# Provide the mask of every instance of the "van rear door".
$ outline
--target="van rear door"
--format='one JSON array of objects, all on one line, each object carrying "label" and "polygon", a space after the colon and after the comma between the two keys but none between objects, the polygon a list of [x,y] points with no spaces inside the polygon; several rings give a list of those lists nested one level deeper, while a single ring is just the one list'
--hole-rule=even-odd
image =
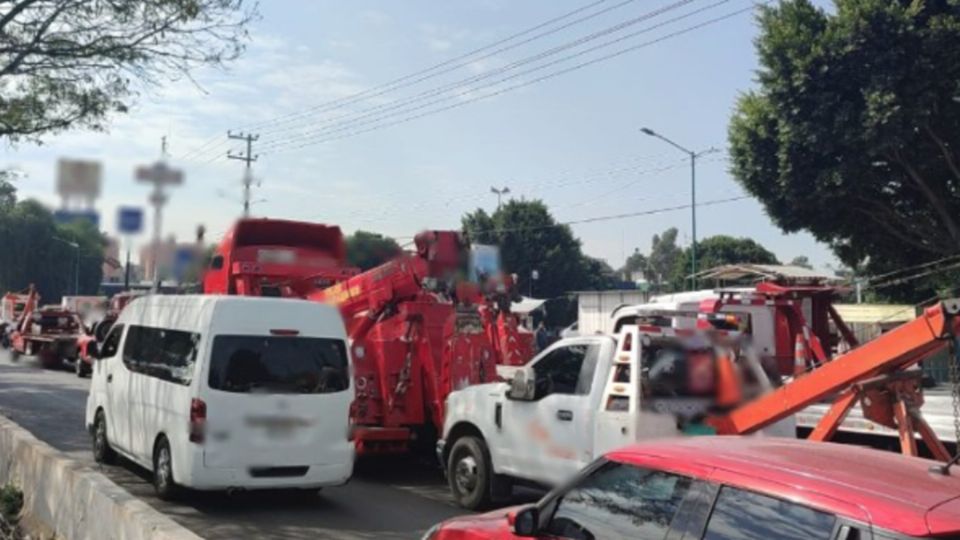
[{"label": "van rear door", "polygon": [[202,394],[206,407],[206,425],[204,465],[211,468],[259,468],[298,467],[331,463],[342,463],[351,458],[352,444],[348,439],[349,409],[352,398],[346,345],[344,339],[282,335],[216,335],[212,342],[205,390]]}]

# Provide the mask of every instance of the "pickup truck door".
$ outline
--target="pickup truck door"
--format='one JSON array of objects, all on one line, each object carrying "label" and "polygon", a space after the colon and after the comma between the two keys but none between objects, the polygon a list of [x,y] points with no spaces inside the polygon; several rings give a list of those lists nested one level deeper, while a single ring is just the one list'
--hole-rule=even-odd
[{"label": "pickup truck door", "polygon": [[591,390],[594,386],[595,373],[604,338],[589,337],[564,340],[548,349],[531,364],[536,374],[536,394],[533,401],[504,400],[502,422],[506,437],[505,446],[510,447],[509,474],[550,483],[559,483],[576,472],[592,459],[592,437],[595,406]]}]

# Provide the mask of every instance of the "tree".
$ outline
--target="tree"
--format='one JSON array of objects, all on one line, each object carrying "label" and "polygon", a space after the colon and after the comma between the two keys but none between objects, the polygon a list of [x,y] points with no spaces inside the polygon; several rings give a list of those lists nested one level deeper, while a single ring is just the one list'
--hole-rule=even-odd
[{"label": "tree", "polygon": [[649,270],[652,280],[659,285],[664,282],[670,280],[676,266],[678,260],[682,254],[682,250],[676,243],[678,232],[677,228],[669,228],[660,235],[653,235],[652,244],[649,260]]},{"label": "tree", "polygon": [[346,246],[348,263],[352,266],[358,267],[362,270],[367,270],[380,265],[396,256],[401,252],[401,248],[395,240],[376,233],[359,230],[346,238]]},{"label": "tree", "polygon": [[[700,240],[697,244],[697,260],[698,270],[705,270],[722,265],[742,263],[771,264],[779,264],[778,260],[774,254],[750,238],[736,238],[724,235],[717,235]],[[677,259],[672,275],[671,281],[676,289],[682,289],[690,273],[691,249],[684,249],[682,256]]]},{"label": "tree", "polygon": [[634,273],[641,272],[645,279],[649,279],[649,275],[650,275],[648,258],[637,249],[626,260],[624,265],[620,272],[625,280],[632,280],[632,276]]},{"label": "tree", "polygon": [[864,264],[869,275],[960,253],[960,156],[956,137],[960,130],[960,108],[955,100],[960,94],[960,4],[955,0],[917,2],[876,0],[837,0],[835,14],[816,8],[807,0],[786,0],[773,7],[761,8],[759,19],[761,31],[756,46],[759,57],[758,88],[741,96],[728,128],[733,176],[746,190],[759,199],[775,223],[786,232],[805,230],[829,245],[844,264],[854,267]]},{"label": "tree", "polygon": [[[558,224],[544,203],[538,200],[530,201],[510,200],[491,215],[479,209],[462,217],[462,228],[472,243],[496,245],[500,248],[502,265],[506,271],[517,274],[519,290],[524,294],[532,292],[534,296],[542,298],[556,297],[573,290],[605,287],[614,273],[606,263],[586,257],[582,252],[580,243],[568,226]],[[538,272],[538,279],[531,283],[531,277],[534,270]]]},{"label": "tree", "polygon": [[242,53],[247,24],[256,16],[256,8],[241,0],[11,0],[0,3],[0,89],[0,138],[38,140],[41,136],[76,126],[103,130],[108,113],[126,111],[139,89],[163,79],[189,78],[193,69],[203,65],[220,66]]},{"label": "tree", "polygon": [[789,264],[795,266],[813,270],[813,266],[810,262],[808,256],[797,256],[792,259]]},{"label": "tree", "polygon": [[[7,206],[0,205],[0,245],[5,250],[0,258],[0,292],[10,290],[21,290],[32,284],[36,285],[45,303],[57,303],[62,295],[74,293],[76,278],[80,287],[79,294],[94,294],[98,291],[102,277],[104,239],[92,224],[86,222],[63,225],[56,224],[50,211],[34,200],[15,202],[15,190],[10,189],[10,196],[13,202]],[[79,244],[79,250],[72,247],[70,243]],[[79,255],[79,272],[75,275]]]}]

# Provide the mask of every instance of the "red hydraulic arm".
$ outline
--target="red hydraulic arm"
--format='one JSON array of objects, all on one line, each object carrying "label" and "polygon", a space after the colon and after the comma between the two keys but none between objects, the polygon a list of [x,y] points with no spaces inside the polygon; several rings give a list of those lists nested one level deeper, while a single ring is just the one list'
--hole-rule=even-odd
[{"label": "red hydraulic arm", "polygon": [[460,234],[452,231],[425,231],[415,237],[416,253],[403,255],[389,262],[328,288],[310,291],[306,294],[307,299],[336,304],[347,322],[365,311],[366,323],[355,326],[349,324],[352,339],[357,339],[369,330],[387,307],[403,299],[412,299],[423,293],[429,279],[441,280],[455,270],[460,261],[463,245]]},{"label": "red hydraulic arm", "polygon": [[728,413],[713,416],[707,421],[721,434],[749,434],[777,422],[829,397],[833,397],[833,403],[829,411],[810,435],[813,440],[827,440],[831,438],[851,408],[858,402],[862,403],[865,418],[899,431],[902,452],[917,455],[915,434],[919,434],[935,458],[945,461],[950,459],[948,452],[918,412],[922,402],[920,387],[921,370],[906,370],[923,360],[952,347],[960,328],[960,299],[951,299],[929,308],[919,317],[796,378],[773,391],[738,407]]}]

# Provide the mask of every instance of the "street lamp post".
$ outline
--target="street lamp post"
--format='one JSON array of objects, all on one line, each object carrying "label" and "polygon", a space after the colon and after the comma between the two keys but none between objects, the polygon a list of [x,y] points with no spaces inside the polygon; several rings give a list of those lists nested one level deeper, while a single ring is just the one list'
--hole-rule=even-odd
[{"label": "street lamp post", "polygon": [[699,152],[691,151],[647,127],[644,127],[639,130],[646,135],[657,138],[667,143],[688,155],[690,159],[691,171],[691,219],[692,231],[691,254],[691,285],[694,290],[696,287],[697,257],[696,203],[696,161],[698,157],[707,154],[719,151],[713,147]]},{"label": "street lamp post", "polygon": [[80,247],[78,243],[70,241],[54,236],[53,239],[72,247],[75,251],[74,280],[74,295],[79,295],[79,274],[80,252]]},{"label": "street lamp post", "polygon": [[491,186],[491,192],[497,195],[498,199],[498,204],[497,209],[499,210],[501,206],[502,202],[502,196],[510,193],[510,188],[505,186],[499,189]]}]

